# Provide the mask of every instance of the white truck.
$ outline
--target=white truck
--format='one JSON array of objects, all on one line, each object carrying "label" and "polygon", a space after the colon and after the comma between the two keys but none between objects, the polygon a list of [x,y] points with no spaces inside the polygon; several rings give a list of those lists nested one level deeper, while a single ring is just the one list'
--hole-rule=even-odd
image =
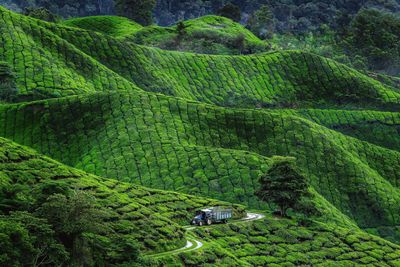
[{"label": "white truck", "polygon": [[210,225],[214,223],[227,223],[227,221],[233,217],[233,213],[231,208],[215,207],[212,207],[204,209],[198,211],[192,221],[192,224],[195,225],[201,226],[206,225]]}]

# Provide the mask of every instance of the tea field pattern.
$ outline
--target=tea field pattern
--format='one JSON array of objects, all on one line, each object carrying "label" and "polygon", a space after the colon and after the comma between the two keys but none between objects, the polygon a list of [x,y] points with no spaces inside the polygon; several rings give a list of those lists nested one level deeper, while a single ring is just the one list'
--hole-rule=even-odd
[{"label": "tea field pattern", "polygon": [[[398,245],[378,239],[361,231],[358,227],[394,242],[400,242],[400,181],[400,155],[399,122],[400,92],[341,64],[315,55],[298,51],[273,52],[242,56],[206,55],[169,51],[143,46],[116,35],[127,32],[127,22],[121,22],[123,29],[107,29],[102,32],[43,22],[16,14],[0,7],[0,61],[5,62],[16,74],[17,90],[14,103],[1,102],[0,107],[0,136],[4,137],[1,147],[18,146],[7,139],[31,148],[80,172],[90,173],[90,183],[106,180],[108,190],[114,190],[116,185],[146,194],[155,194],[155,203],[178,203],[176,207],[161,214],[160,228],[183,206],[189,205],[190,209],[180,217],[188,219],[193,208],[203,206],[215,200],[204,201],[205,197],[242,204],[255,209],[271,209],[270,205],[260,203],[254,195],[260,175],[266,172],[276,157],[296,157],[300,168],[307,177],[316,198],[316,204],[323,212],[320,223],[333,223],[350,231],[357,231],[360,240],[371,240],[386,253],[386,245],[393,250],[391,258],[374,258],[395,267],[398,253]],[[220,238],[213,244],[190,256],[196,264],[207,256],[220,258],[236,264],[264,265],[267,261],[263,258],[248,260],[244,251],[240,257],[233,256],[230,243],[217,233]],[[183,234],[173,222],[169,242],[164,244],[142,243],[144,250],[162,251],[183,246],[185,242]],[[239,243],[254,247],[271,242],[265,239],[259,240],[251,235],[241,234]],[[251,233],[253,227],[259,227],[255,236],[263,235],[262,231],[270,232],[259,221],[245,225]],[[336,235],[337,231],[325,225],[311,231]],[[344,243],[346,236],[337,239],[328,239],[320,242],[333,242],[332,248]],[[139,232],[149,227],[158,232],[153,235],[155,241],[161,233],[146,222]],[[338,254],[364,251],[359,245]],[[185,253],[174,256],[185,262]],[[203,235],[206,240],[212,232]],[[139,210],[152,209],[140,206]],[[364,258],[364,254],[353,259]]]}]

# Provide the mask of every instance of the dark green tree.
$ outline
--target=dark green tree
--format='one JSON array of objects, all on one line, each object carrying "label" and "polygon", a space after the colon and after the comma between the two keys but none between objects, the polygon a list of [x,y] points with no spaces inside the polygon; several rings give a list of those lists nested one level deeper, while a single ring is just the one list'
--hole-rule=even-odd
[{"label": "dark green tree", "polygon": [[241,19],[241,11],[239,7],[230,3],[227,4],[217,11],[217,15],[225,17],[233,20],[234,21],[239,22]]},{"label": "dark green tree", "polygon": [[256,11],[251,15],[248,21],[247,26],[249,29],[259,37],[263,39],[265,39],[271,36],[274,30],[274,16],[272,12],[268,6],[267,5],[263,5]]},{"label": "dark green tree", "polygon": [[96,202],[95,198],[90,194],[83,191],[74,191],[69,197],[61,194],[55,194],[50,196],[47,200],[38,210],[39,216],[46,219],[52,225],[60,240],[71,254],[71,259],[78,265],[93,264],[90,246],[88,246],[89,242],[86,237],[92,235],[102,234],[106,235],[110,230],[105,222],[107,219],[107,213]]},{"label": "dark green tree", "polygon": [[143,25],[150,25],[153,21],[152,12],[157,2],[156,0],[115,0],[115,6],[117,14],[123,16],[127,17]]},{"label": "dark green tree", "polygon": [[279,208],[281,216],[286,217],[288,209],[295,209],[297,205],[301,202],[302,198],[309,195],[308,187],[306,179],[302,174],[300,174],[295,165],[295,161],[291,159],[278,159],[272,166],[265,175],[262,175],[259,179],[260,187],[256,194],[260,200],[276,204]]},{"label": "dark green tree", "polygon": [[244,34],[241,33],[232,40],[232,48],[237,49],[239,52],[239,54],[242,54],[245,49],[246,44],[245,42],[245,38]]},{"label": "dark green tree", "polygon": [[32,17],[38,19],[50,22],[56,22],[60,20],[60,18],[59,16],[54,14],[47,9],[43,7],[36,8],[34,7],[27,7],[26,9],[25,7],[24,15]]},{"label": "dark green tree", "polygon": [[176,27],[177,35],[179,40],[183,39],[187,33],[186,31],[186,27],[188,27],[183,23],[185,22],[182,21],[178,22]]},{"label": "dark green tree", "polygon": [[0,243],[0,250],[5,254],[0,256],[0,264],[3,266],[11,266],[15,265],[22,266],[60,266],[66,263],[68,259],[68,254],[63,245],[58,242],[55,238],[55,234],[46,220],[38,218],[27,212],[16,212],[11,214],[8,216],[0,216],[0,235],[2,235]]},{"label": "dark green tree", "polygon": [[2,101],[11,102],[15,101],[18,93],[15,80],[16,79],[15,75],[8,64],[8,63],[0,61],[0,102]]},{"label": "dark green tree", "polygon": [[[379,70],[385,70],[391,74],[397,74],[400,67],[400,19],[394,15],[374,9],[362,9],[356,16],[352,22],[348,32],[348,36],[345,41],[349,49],[355,54],[367,58],[370,69]],[[393,73],[390,72],[391,68]]]}]

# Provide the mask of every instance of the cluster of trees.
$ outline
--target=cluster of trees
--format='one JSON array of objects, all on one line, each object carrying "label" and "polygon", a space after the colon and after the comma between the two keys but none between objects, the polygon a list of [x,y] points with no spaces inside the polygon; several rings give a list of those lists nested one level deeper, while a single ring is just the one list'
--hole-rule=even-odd
[{"label": "cluster of trees", "polygon": [[202,0],[193,1],[185,0],[158,0],[154,12],[155,18],[160,25],[169,25],[181,20],[189,19],[209,14],[221,14],[221,11],[228,11],[227,17],[237,17],[237,9],[239,9],[241,14],[240,18],[242,22],[246,22],[263,6],[268,6],[274,15],[274,25],[277,32],[283,32],[302,33],[318,29],[320,25],[326,24],[332,27],[337,27],[337,18],[349,14],[353,16],[362,8],[377,8],[392,12],[396,12],[400,11],[400,5],[399,1],[385,0],[365,0],[361,1],[357,0],[342,1],[338,0],[331,1],[325,0],[247,0],[214,0],[216,1]]},{"label": "cluster of trees", "polygon": [[[101,266],[106,262],[137,262],[139,258],[139,250],[136,242],[110,242],[114,234],[111,225],[112,218],[109,211],[98,204],[96,200],[90,193],[80,190],[71,190],[64,182],[48,181],[33,189],[21,184],[16,184],[5,186],[0,189],[0,265],[5,266],[60,266],[64,265],[79,266]],[[121,251],[120,255],[116,255],[115,251]],[[26,194],[31,190],[31,194]]]},{"label": "cluster of trees", "polygon": [[44,8],[51,12],[58,15],[62,17],[74,17],[96,15],[113,14],[114,10],[114,0],[59,0],[55,1],[49,0],[0,0],[0,5],[4,6],[15,11],[22,12],[27,8]]},{"label": "cluster of trees", "polygon": [[342,44],[356,63],[358,68],[377,71],[396,76],[400,74],[400,17],[384,11],[375,9],[362,9],[351,22],[349,27],[339,36]]}]

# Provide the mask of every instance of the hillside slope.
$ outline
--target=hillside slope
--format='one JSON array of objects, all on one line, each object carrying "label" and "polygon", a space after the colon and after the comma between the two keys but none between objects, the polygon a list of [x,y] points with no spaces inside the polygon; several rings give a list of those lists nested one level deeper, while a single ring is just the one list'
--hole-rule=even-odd
[{"label": "hillside slope", "polygon": [[156,188],[172,190],[248,204],[253,207],[260,207],[253,193],[258,186],[258,177],[267,170],[273,156],[294,156],[314,189],[339,210],[354,220],[360,227],[396,226],[400,219],[398,215],[400,197],[398,184],[400,153],[344,135],[302,118],[291,111],[243,110],[231,110],[149,93],[104,93],[21,104],[0,106],[0,135],[37,149],[43,153],[74,167],[100,175]]},{"label": "hillside slope", "polygon": [[315,223],[305,226],[293,220],[277,220],[268,216],[265,220],[246,223],[240,223],[203,228],[195,230],[195,236],[201,238],[208,246],[200,252],[193,252],[165,257],[153,263],[154,266],[163,266],[167,264],[178,266],[196,266],[208,264],[218,266],[340,266],[346,267],[351,266],[398,266],[400,257],[399,246],[358,230],[352,230],[336,226]]},{"label": "hillside slope", "polygon": [[[124,260],[114,244],[121,244],[132,239],[139,243],[141,252],[149,254],[141,266],[162,266],[172,263],[176,266],[198,266],[207,262],[216,266],[253,266],[273,263],[282,264],[315,264],[328,261],[332,264],[348,264],[352,262],[356,264],[379,264],[379,266],[396,266],[400,257],[400,247],[394,244],[364,233],[354,228],[341,228],[317,223],[307,226],[301,226],[294,220],[278,220],[268,215],[265,220],[258,222],[233,223],[226,225],[216,225],[209,229],[201,228],[193,230],[196,237],[206,243],[205,247],[199,251],[181,253],[154,259],[151,255],[158,251],[166,251],[183,246],[185,242],[182,228],[176,223],[182,221],[184,224],[198,207],[214,205],[231,205],[222,202],[170,192],[149,189],[91,175],[62,165],[27,148],[0,137],[0,192],[5,196],[14,189],[18,188],[19,202],[14,199],[2,198],[0,202],[0,215],[4,214],[5,207],[10,208],[14,211],[21,210],[21,206],[10,206],[10,203],[19,203],[24,199],[29,200],[31,206],[37,199],[37,192],[46,184],[64,184],[75,190],[83,190],[95,196],[101,206],[109,209],[113,216],[112,224],[115,235],[114,239],[109,241],[112,245],[109,249],[113,256],[107,258],[107,262],[117,264]],[[242,215],[243,207],[234,205],[238,217]],[[8,264],[6,254],[1,254],[0,263]],[[4,225],[4,217],[0,216],[0,230]],[[18,243],[11,243],[11,247],[17,249]],[[3,244],[8,240],[2,239]]]},{"label": "hillside slope", "polygon": [[0,49],[0,60],[8,62],[17,75],[17,83],[21,99],[48,98],[100,91],[123,90],[145,90],[224,106],[241,107],[339,107],[346,108],[351,107],[395,110],[399,108],[400,94],[396,89],[384,85],[341,64],[310,54],[297,51],[278,52],[251,56],[216,56],[171,52],[141,46],[105,35],[35,20],[15,14],[0,8],[2,22],[0,30],[3,45]]},{"label": "hillside slope", "polygon": [[[24,211],[34,204],[39,195],[38,191],[43,185],[52,181],[59,184],[63,183],[73,190],[84,190],[95,196],[101,207],[112,209],[113,230],[117,233],[114,242],[133,239],[140,243],[140,248],[143,253],[169,250],[180,247],[185,243],[184,232],[179,223],[187,224],[196,210],[205,206],[222,205],[232,205],[227,203],[218,201],[170,192],[151,189],[99,177],[65,166],[49,158],[39,155],[34,151],[16,144],[4,138],[0,138],[0,175],[1,179],[0,190],[2,196],[0,208],[0,215],[7,214],[7,210],[18,211]],[[13,196],[12,191],[17,189],[19,201],[26,200],[30,203],[26,206],[15,206],[8,203],[18,203],[17,199],[6,198]],[[235,205],[237,216],[242,216],[243,207]]]},{"label": "hillside slope", "polygon": [[134,34],[143,28],[141,25],[124,17],[110,16],[93,16],[91,17],[87,17],[75,18],[63,21],[62,20],[62,24],[67,26],[80,28],[86,30],[93,31],[101,33],[117,38],[123,38]]}]

